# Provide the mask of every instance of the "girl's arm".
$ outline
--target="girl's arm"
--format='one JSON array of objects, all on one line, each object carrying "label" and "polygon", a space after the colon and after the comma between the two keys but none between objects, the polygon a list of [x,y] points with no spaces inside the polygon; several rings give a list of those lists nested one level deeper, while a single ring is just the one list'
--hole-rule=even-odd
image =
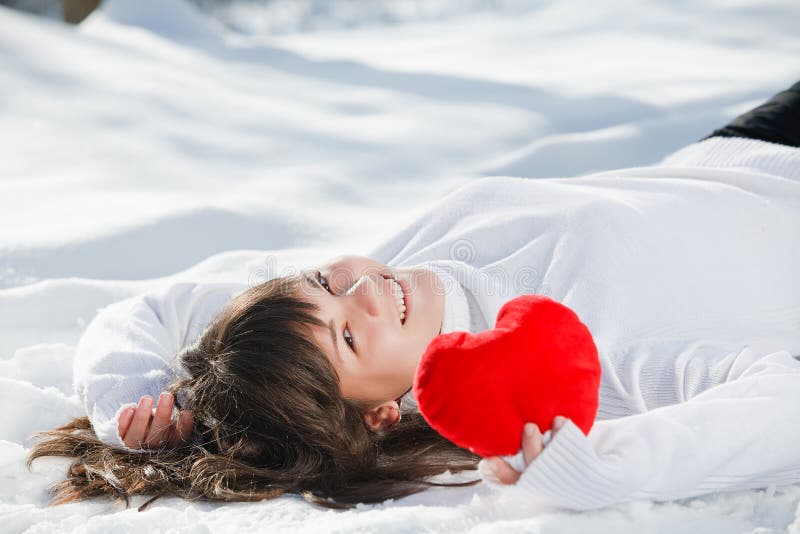
[{"label": "girl's arm", "polygon": [[126,299],[106,307],[93,319],[79,341],[76,351],[74,366],[74,386],[99,439],[108,445],[128,450],[119,433],[118,421],[124,409],[136,405],[140,398],[146,395],[156,399],[161,391],[176,377],[177,369],[173,368],[175,357],[182,348],[197,337],[229,299],[245,288],[243,284],[210,284],[178,283],[157,291]]},{"label": "girl's arm", "polygon": [[523,471],[517,483],[511,486],[500,485],[483,464],[480,472],[488,484],[544,504],[578,510],[594,509],[621,502],[642,499],[661,501],[691,497],[712,492],[750,489],[800,482],[800,372],[800,363],[786,351],[778,351],[760,358],[731,380],[708,389],[682,403],[662,407],[643,413],[616,419],[596,421],[588,436],[569,420],[526,469],[521,454],[508,458],[510,464]]}]

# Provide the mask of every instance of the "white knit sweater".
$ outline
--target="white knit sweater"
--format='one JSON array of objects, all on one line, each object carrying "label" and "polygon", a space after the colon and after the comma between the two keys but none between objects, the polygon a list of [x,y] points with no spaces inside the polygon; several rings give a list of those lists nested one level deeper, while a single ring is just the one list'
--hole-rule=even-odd
[{"label": "white knit sweater", "polygon": [[[395,267],[422,265],[437,271],[447,289],[443,331],[490,328],[501,305],[518,294],[543,293],[572,308],[589,328],[598,347],[602,368],[599,412],[588,437],[569,421],[513,486],[499,486],[482,464],[481,476],[499,491],[515,492],[534,502],[575,509],[589,509],[633,499],[665,500],[702,494],[800,482],[800,365],[800,289],[800,150],[757,141],[714,138],[678,151],[657,166],[619,170],[567,179],[483,178],[450,193],[380,247],[367,255]],[[174,355],[197,336],[225,302],[247,284],[186,284],[109,305],[92,322],[77,346],[75,387],[101,440],[122,448],[115,424],[121,409],[144,394],[157,395],[171,378]],[[415,408],[412,395],[403,398],[403,411]],[[520,454],[510,459],[522,470]]]}]

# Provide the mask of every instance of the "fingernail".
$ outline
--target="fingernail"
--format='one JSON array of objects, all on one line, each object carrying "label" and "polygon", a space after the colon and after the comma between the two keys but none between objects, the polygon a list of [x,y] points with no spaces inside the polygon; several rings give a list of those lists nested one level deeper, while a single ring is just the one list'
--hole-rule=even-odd
[{"label": "fingernail", "polygon": [[169,402],[171,396],[167,393],[162,393],[159,395],[158,404],[160,405]]},{"label": "fingernail", "polygon": [[152,399],[148,396],[142,396],[138,404],[138,407],[142,408],[151,403]]},{"label": "fingernail", "polygon": [[554,421],[554,425],[553,425],[556,430],[560,430],[563,426],[566,420],[563,416],[556,416]]},{"label": "fingernail", "polygon": [[526,423],[524,426],[524,431],[525,435],[530,436],[534,435],[536,429],[536,425],[533,423]]}]

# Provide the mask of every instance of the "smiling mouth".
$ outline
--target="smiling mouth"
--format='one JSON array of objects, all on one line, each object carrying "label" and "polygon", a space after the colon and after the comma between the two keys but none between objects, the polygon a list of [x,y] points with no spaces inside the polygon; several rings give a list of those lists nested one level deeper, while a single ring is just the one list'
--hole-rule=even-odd
[{"label": "smiling mouth", "polygon": [[391,281],[392,292],[399,315],[401,325],[404,325],[407,317],[407,307],[405,291],[399,281],[391,277],[384,277]]}]

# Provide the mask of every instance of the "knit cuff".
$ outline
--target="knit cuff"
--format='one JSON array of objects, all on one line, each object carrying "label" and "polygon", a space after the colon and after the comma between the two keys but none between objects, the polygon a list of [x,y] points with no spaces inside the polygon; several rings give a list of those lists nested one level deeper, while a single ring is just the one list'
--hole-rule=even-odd
[{"label": "knit cuff", "polygon": [[515,485],[502,485],[483,459],[478,466],[480,475],[488,485],[498,490],[507,492],[517,498],[529,501],[534,500],[540,504],[556,507],[583,510],[599,508],[615,502],[620,489],[622,473],[611,465],[603,462],[596,453],[587,437],[569,418],[563,426],[530,465],[523,469],[524,463],[521,451],[511,457],[503,457],[522,474]]}]

